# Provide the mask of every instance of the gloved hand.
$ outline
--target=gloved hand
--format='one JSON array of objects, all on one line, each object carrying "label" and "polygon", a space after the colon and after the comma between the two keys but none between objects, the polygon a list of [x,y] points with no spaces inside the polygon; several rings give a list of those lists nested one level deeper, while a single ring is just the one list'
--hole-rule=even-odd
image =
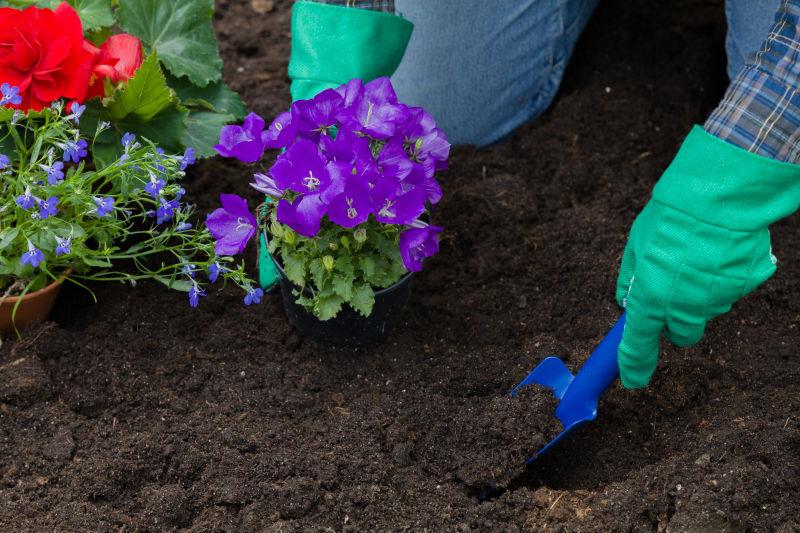
[{"label": "gloved hand", "polygon": [[688,346],[699,342],[709,320],[728,311],[735,302],[756,288],[775,272],[776,258],[772,255],[768,225],[794,212],[800,204],[800,166],[775,161],[753,154],[708,134],[701,127],[694,127],[675,159],[655,187],[651,199],[634,223],[624,254],[616,291],[617,302],[628,312],[618,358],[621,382],[627,389],[647,386],[657,364],[661,332],[678,346]]}]

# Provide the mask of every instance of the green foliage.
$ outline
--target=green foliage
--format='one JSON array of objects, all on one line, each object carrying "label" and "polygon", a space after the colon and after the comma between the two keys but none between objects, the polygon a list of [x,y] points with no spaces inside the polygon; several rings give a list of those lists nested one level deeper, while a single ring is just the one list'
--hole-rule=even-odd
[{"label": "green foliage", "polygon": [[299,287],[295,291],[296,301],[321,320],[327,320],[336,316],[345,304],[351,307],[365,317],[371,314],[375,299],[375,290],[388,287],[396,283],[407,272],[401,258],[398,245],[401,227],[381,224],[372,218],[354,229],[345,229],[325,220],[319,234],[311,239],[300,236],[288,227],[277,222],[275,210],[271,206],[269,230],[270,237],[269,250],[280,261],[288,279]]},{"label": "green foliage", "polygon": [[112,0],[5,0],[0,2],[0,6],[5,6],[17,8],[23,8],[31,6],[35,6],[43,8],[55,9],[60,4],[65,1],[74,8],[79,15],[83,23],[84,29],[93,30],[100,28],[112,26],[115,22],[112,10]]},{"label": "green foliage", "polygon": [[122,29],[140,38],[147,49],[157,51],[167,69],[176,76],[186,76],[195,85],[202,87],[220,79],[222,64],[211,22],[214,8],[213,0],[119,0],[118,20]]},{"label": "green foliage", "polygon": [[[13,144],[12,165],[0,171],[4,193],[0,200],[0,293],[20,280],[28,293],[69,272],[69,278],[79,283],[86,280],[135,282],[150,278],[178,291],[201,290],[209,266],[215,263],[221,266],[220,278],[232,282],[248,291],[255,285],[232,258],[216,256],[213,237],[203,225],[196,226],[194,207],[179,202],[180,181],[183,177],[181,156],[157,153],[157,145],[141,137],[124,148],[124,158],[116,158],[99,170],[83,163],[66,163],[61,179],[49,179],[47,170],[60,161],[65,146],[82,139],[99,147],[99,138],[110,130],[102,127],[93,135],[81,135],[73,121],[59,103],[42,111],[14,115],[0,109],[0,142]],[[159,105],[152,105],[141,94],[158,93],[155,89],[141,91],[159,78],[152,72],[159,67],[154,59],[143,68],[141,80],[128,86],[124,94],[119,94],[113,107],[123,121],[151,117],[145,124],[150,128],[166,112],[175,107],[161,99]],[[24,264],[22,258],[34,246],[44,257],[39,265]],[[41,217],[41,200],[58,199],[56,212]],[[157,221],[153,214],[167,202],[173,202],[170,214]],[[142,185],[162,180],[160,191],[147,191]],[[98,201],[112,201],[107,213],[98,209]],[[16,200],[26,194],[35,200],[31,206]],[[68,252],[56,250],[66,239],[70,244]],[[196,273],[194,278],[187,273],[187,268]],[[85,114],[81,124],[88,122]]]}]

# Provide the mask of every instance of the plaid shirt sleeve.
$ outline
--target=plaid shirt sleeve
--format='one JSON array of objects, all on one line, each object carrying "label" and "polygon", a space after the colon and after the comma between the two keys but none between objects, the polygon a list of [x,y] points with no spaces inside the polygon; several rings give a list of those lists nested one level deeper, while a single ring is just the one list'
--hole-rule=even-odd
[{"label": "plaid shirt sleeve", "polygon": [[705,131],[751,152],[777,160],[796,163],[800,161],[800,0],[783,0],[775,18],[775,22],[758,52],[748,60],[747,64],[729,86],[722,101],[704,124]]},{"label": "plaid shirt sleeve", "polygon": [[[379,11],[390,13],[395,13],[394,0],[312,0],[318,3],[330,4]],[[306,1],[304,0],[296,0],[299,1]]]}]

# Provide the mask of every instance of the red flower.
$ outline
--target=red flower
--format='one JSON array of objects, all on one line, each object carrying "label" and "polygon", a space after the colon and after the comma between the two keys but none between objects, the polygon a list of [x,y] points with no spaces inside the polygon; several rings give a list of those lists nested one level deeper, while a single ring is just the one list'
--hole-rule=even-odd
[{"label": "red flower", "polygon": [[105,89],[103,80],[107,78],[113,83],[124,82],[128,81],[142,64],[143,58],[141,40],[129,34],[119,34],[111,36],[99,49],[87,41],[84,46],[92,53],[92,76],[90,82],[90,87],[86,98],[105,97]]},{"label": "red flower", "polygon": [[56,10],[29,7],[22,11],[10,8],[0,8],[0,81],[19,87],[23,100],[19,107],[23,110],[40,110],[59,98],[84,100],[89,83],[91,71],[91,54],[85,49],[81,21],[75,10],[66,3],[61,3]]}]

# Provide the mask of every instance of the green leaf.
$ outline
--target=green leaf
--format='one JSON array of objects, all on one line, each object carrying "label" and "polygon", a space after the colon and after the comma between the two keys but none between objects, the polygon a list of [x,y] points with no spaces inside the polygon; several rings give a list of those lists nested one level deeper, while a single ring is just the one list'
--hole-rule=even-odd
[{"label": "green leaf", "polygon": [[215,112],[203,111],[191,111],[190,109],[185,121],[185,129],[183,137],[183,145],[189,147],[193,147],[195,151],[195,156],[203,158],[213,156],[216,152],[213,147],[218,143],[220,132],[223,126],[235,121],[235,117],[232,115],[220,114]]},{"label": "green leaf", "polygon": [[353,280],[352,276],[335,275],[333,279],[333,289],[336,294],[342,297],[345,301],[349,301],[353,295]]},{"label": "green leaf", "polygon": [[314,308],[316,317],[323,321],[328,320],[336,316],[342,308],[343,300],[340,296],[333,294],[335,295],[321,296],[316,299],[316,303]]},{"label": "green leaf", "polygon": [[108,115],[114,123],[124,119],[137,122],[147,122],[172,104],[175,99],[175,94],[167,85],[156,54],[151,54],[146,58],[141,66],[127,84],[121,89],[115,92],[106,106]]},{"label": "green leaf", "polygon": [[87,265],[100,268],[107,268],[113,266],[111,262],[107,259],[98,259],[86,256],[80,256],[81,261],[82,261]]},{"label": "green leaf", "polygon": [[372,288],[366,284],[361,284],[354,287],[352,296],[349,302],[353,308],[365,317],[368,317],[372,312],[375,300],[375,294]]},{"label": "green leaf", "polygon": [[317,288],[322,289],[326,283],[326,279],[328,272],[320,258],[313,258],[309,263],[309,271],[312,277],[312,279]]},{"label": "green leaf", "polygon": [[171,289],[183,292],[188,292],[194,284],[190,281],[186,280],[179,280],[171,278],[160,276],[153,276],[155,280],[163,284],[170,289]]},{"label": "green leaf", "polygon": [[203,87],[196,86],[187,78],[167,75],[167,84],[173,89],[184,106],[201,110],[211,111],[225,115],[232,115],[234,120],[242,120],[247,113],[247,108],[238,94],[232,90],[222,81],[211,83]]},{"label": "green leaf", "polygon": [[214,0],[120,0],[117,14],[120,26],[126,31],[140,38],[148,50],[155,50],[168,70],[176,76],[187,76],[192,83],[202,87],[220,79],[222,63],[212,25],[212,18],[214,7]]},{"label": "green leaf", "polygon": [[[66,0],[78,13],[83,24],[84,30],[90,30],[113,25],[115,23],[112,11],[111,0]],[[32,4],[34,3],[40,7],[55,9],[63,0],[39,0],[35,2],[26,2],[26,4]]]},{"label": "green leaf", "polygon": [[305,286],[306,262],[302,256],[290,254],[284,249],[282,252],[282,259],[285,272],[289,280],[298,285]]},{"label": "green leaf", "polygon": [[368,279],[375,275],[376,264],[373,258],[369,256],[363,256],[360,258],[359,265],[365,278]]},{"label": "green leaf", "polygon": [[18,235],[19,231],[18,227],[14,226],[14,227],[3,229],[5,230],[0,231],[0,251],[4,250],[10,245],[11,245]]}]

